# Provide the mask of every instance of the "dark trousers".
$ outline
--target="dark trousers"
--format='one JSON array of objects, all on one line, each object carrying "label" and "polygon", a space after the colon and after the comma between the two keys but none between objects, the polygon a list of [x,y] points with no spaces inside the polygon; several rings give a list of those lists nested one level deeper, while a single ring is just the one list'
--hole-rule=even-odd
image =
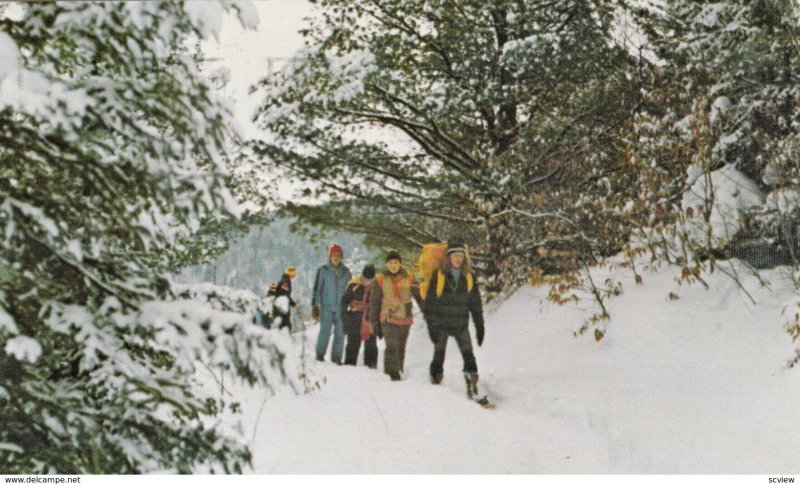
[{"label": "dark trousers", "polygon": [[[359,321],[351,320],[345,321],[345,331],[347,340],[346,344],[344,364],[356,366],[362,342],[360,332],[361,323],[359,318]],[[378,354],[377,339],[373,333],[364,343],[364,364],[372,369],[377,367]]]},{"label": "dark trousers", "polygon": [[[458,345],[464,363],[463,370],[466,373],[478,373],[476,360],[474,355],[468,326],[464,325],[464,329],[452,335],[455,339]],[[435,338],[433,359],[430,365],[430,374],[434,376],[443,374],[443,367],[449,335],[443,332],[439,332]]]},{"label": "dark trousers", "polygon": [[288,328],[290,333],[292,331],[291,320],[291,313],[287,313],[286,315],[282,315],[282,318],[280,323],[278,327],[279,329]]},{"label": "dark trousers", "polygon": [[291,322],[291,313],[284,315],[280,314],[276,314],[274,318],[268,314],[263,316],[265,322],[266,320],[266,329],[271,329],[274,323],[279,322],[278,326],[277,324],[278,329],[288,328],[290,333],[292,331]]},{"label": "dark trousers", "polygon": [[403,371],[406,346],[410,330],[410,325],[398,325],[386,322],[381,325],[386,345],[384,356],[384,372],[388,374],[398,374]]}]

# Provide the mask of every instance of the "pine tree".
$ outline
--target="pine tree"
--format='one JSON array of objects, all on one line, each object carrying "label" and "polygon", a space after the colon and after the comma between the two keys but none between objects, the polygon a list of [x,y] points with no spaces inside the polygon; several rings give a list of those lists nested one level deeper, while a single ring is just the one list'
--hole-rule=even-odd
[{"label": "pine tree", "polygon": [[240,471],[249,460],[249,452],[235,431],[214,418],[235,403],[198,383],[198,367],[234,372],[251,382],[276,383],[287,378],[288,357],[267,334],[254,332],[241,305],[213,304],[176,292],[167,276],[196,237],[204,220],[234,219],[238,207],[227,188],[231,134],[225,126],[231,114],[222,106],[184,46],[215,31],[224,10],[233,9],[246,24],[253,17],[246,4],[226,0],[219,3],[170,2],[54,2],[25,4],[22,19],[0,18],[0,248],[0,468],[7,473],[128,473],[162,471]]}]

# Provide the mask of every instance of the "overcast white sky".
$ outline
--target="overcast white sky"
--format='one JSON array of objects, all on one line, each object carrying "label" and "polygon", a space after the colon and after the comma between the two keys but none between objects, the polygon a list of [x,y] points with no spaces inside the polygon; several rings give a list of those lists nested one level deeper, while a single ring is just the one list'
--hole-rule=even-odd
[{"label": "overcast white sky", "polygon": [[[269,58],[275,59],[292,57],[303,45],[303,37],[298,33],[306,24],[304,18],[312,14],[312,5],[305,0],[253,0],[259,15],[258,30],[246,30],[241,24],[235,14],[231,13],[224,17],[218,40],[210,39],[203,42],[203,49],[208,58],[220,59],[205,66],[209,71],[223,65],[230,70],[230,82],[222,91],[223,95],[233,100],[234,118],[246,138],[257,138],[260,134],[251,121],[253,112],[264,95],[260,93],[248,94],[249,88],[259,80],[267,75]],[[265,178],[274,179],[273,184],[277,184],[279,198],[287,199],[295,198],[296,184],[277,174],[263,174]],[[279,68],[280,64],[275,60],[275,67]]]},{"label": "overcast white sky", "polygon": [[[225,16],[218,41],[211,39],[204,42],[203,47],[208,58],[217,58],[230,69],[231,81],[223,92],[235,101],[236,117],[246,135],[253,136],[255,132],[249,122],[252,110],[256,107],[260,95],[248,96],[247,92],[249,87],[267,74],[269,58],[290,58],[303,44],[303,40],[298,31],[305,26],[304,17],[311,15],[312,7],[306,0],[252,0],[258,10],[259,26],[257,31],[245,30],[233,13]],[[209,68],[215,68],[219,63],[212,62]]]}]

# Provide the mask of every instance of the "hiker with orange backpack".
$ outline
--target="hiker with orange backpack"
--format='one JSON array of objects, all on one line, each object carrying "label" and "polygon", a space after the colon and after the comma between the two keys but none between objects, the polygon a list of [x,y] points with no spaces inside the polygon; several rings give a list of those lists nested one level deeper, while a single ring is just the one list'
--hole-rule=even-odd
[{"label": "hiker with orange backpack", "polygon": [[386,345],[384,353],[384,372],[389,375],[392,381],[401,381],[403,372],[406,346],[413,319],[412,310],[413,305],[412,300],[416,300],[421,305],[419,286],[414,276],[402,268],[402,259],[398,251],[390,250],[386,257],[386,269],[376,276],[375,284],[370,293],[368,313],[369,319],[378,338],[385,338]]},{"label": "hiker with orange backpack", "polygon": [[434,344],[434,353],[430,368],[430,376],[432,384],[440,384],[443,378],[443,367],[448,339],[451,335],[456,341],[464,362],[463,369],[469,398],[477,397],[478,368],[473,351],[468,325],[470,314],[475,326],[477,343],[481,347],[484,337],[484,322],[480,292],[472,274],[463,241],[459,240],[450,240],[447,245],[445,256],[440,268],[432,271],[427,286],[423,308],[430,338]]}]

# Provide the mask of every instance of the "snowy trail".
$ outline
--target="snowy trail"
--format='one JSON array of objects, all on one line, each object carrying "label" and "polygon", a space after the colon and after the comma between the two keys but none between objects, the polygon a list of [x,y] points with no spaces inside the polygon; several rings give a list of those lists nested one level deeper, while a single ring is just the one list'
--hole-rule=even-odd
[{"label": "snowy trail", "polygon": [[[454,346],[446,361],[445,380],[441,386],[433,386],[428,382],[427,367],[432,349],[423,324],[411,330],[404,382],[392,383],[383,373],[362,367],[339,367],[329,364],[318,364],[315,369],[327,382],[322,391],[300,398],[286,394],[268,401],[260,421],[259,433],[266,437],[256,440],[254,465],[257,472],[282,473],[414,473],[424,472],[467,473],[583,472],[589,469],[598,472],[609,472],[608,457],[597,453],[602,445],[602,435],[594,435],[587,419],[574,421],[556,407],[547,412],[546,401],[532,402],[498,394],[500,408],[487,411],[466,398],[459,353]],[[493,383],[495,376],[490,372],[481,376]]]},{"label": "snowy trail", "polygon": [[[800,459],[790,441],[800,430],[795,414],[800,405],[800,373],[782,369],[793,345],[782,329],[781,303],[793,289],[775,273],[772,292],[751,283],[747,288],[764,303],[754,308],[731,281],[717,278],[709,291],[696,286],[676,287],[671,273],[645,275],[645,285],[625,284],[625,294],[610,301],[611,320],[606,338],[598,344],[590,337],[573,338],[572,332],[588,313],[573,306],[558,307],[543,301],[543,289],[524,288],[487,318],[487,337],[483,348],[475,348],[482,381],[486,383],[499,408],[487,411],[465,398],[458,348],[449,345],[443,385],[436,387],[428,383],[427,368],[432,349],[423,323],[414,324],[408,346],[405,380],[395,384],[380,372],[362,367],[339,367],[326,363],[314,365],[318,376],[326,381],[321,391],[298,397],[285,391],[265,403],[253,449],[255,473],[731,473],[798,472]],[[255,390],[246,391],[245,420],[252,423],[263,397]],[[316,339],[316,327],[308,333],[309,345]],[[668,301],[667,293],[676,292],[681,299]]]}]

